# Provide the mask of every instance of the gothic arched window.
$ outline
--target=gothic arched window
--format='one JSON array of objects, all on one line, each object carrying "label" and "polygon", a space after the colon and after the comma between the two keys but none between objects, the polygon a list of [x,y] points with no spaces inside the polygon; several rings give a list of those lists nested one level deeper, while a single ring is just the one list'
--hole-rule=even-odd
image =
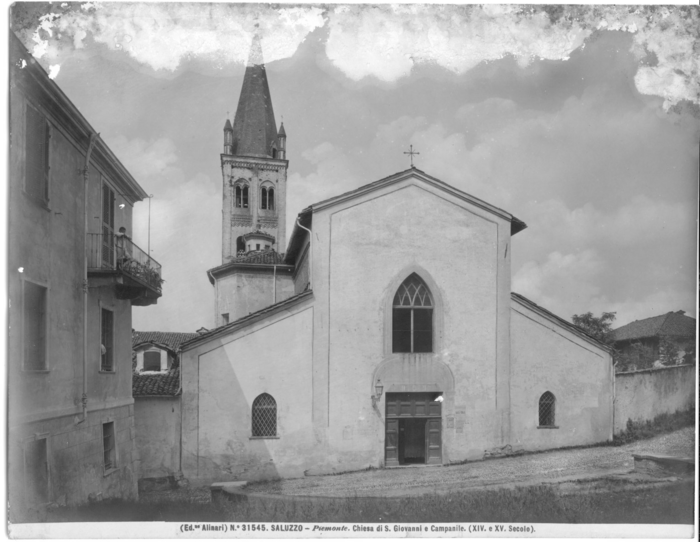
[{"label": "gothic arched window", "polygon": [[555,427],[555,397],[551,392],[547,391],[539,398],[539,427]]},{"label": "gothic arched window", "polygon": [[427,286],[417,274],[413,273],[401,284],[393,299],[392,328],[392,351],[396,353],[421,353],[433,351],[433,299]]},{"label": "gothic arched window", "polygon": [[248,208],[248,186],[243,184],[237,184],[235,188],[235,206],[238,208]]},{"label": "gothic arched window", "polygon": [[254,400],[252,407],[252,437],[274,437],[277,433],[277,411],[276,402],[272,396],[264,392]]}]

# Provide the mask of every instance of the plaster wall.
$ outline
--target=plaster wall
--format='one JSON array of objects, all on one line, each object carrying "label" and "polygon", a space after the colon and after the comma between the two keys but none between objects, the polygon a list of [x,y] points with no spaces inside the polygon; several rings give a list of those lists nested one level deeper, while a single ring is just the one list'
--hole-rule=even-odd
[{"label": "plaster wall", "polygon": [[670,367],[623,373],[618,373],[615,378],[615,425],[614,429],[616,434],[624,431],[628,420],[635,422],[644,422],[653,420],[657,416],[687,410],[695,405],[697,391],[696,384],[696,365],[680,365]]},{"label": "plaster wall", "polygon": [[[32,439],[46,439],[50,502],[74,504],[86,501],[90,493],[136,498],[135,476],[131,477],[137,457],[129,431],[132,426],[131,397],[131,302],[115,300],[113,290],[91,287],[88,291],[88,421],[76,423],[82,415],[81,403],[83,371],[83,285],[86,238],[83,209],[87,197],[89,223],[88,231],[100,232],[102,181],[112,182],[92,159],[86,197],[81,170],[85,167],[85,144],[74,139],[75,127],[67,128],[56,114],[61,105],[38,97],[36,82],[29,81],[28,68],[25,73],[13,74],[10,96],[10,137],[8,207],[10,241],[8,245],[9,343],[8,449],[10,454],[9,485],[9,504],[16,510],[26,504],[27,473],[24,468],[23,454]],[[25,113],[29,103],[46,118],[50,132],[48,159],[49,202],[35,201],[24,192],[26,152]],[[47,288],[46,314],[47,362],[45,370],[25,370],[23,363],[23,290],[27,280]],[[100,356],[99,303],[108,304],[114,311],[115,373],[99,374]],[[118,471],[103,476],[100,420],[105,416],[115,418],[120,459]],[[115,215],[115,227],[131,227],[131,204]]]},{"label": "plaster wall", "polygon": [[[216,299],[215,304],[215,323],[217,328],[226,323],[222,315],[229,314],[228,322],[232,322],[275,303],[282,301],[294,295],[294,286],[291,272],[284,268],[278,268],[275,274],[272,268],[266,268],[252,270],[244,269],[236,270],[224,276],[217,278],[215,290]],[[272,288],[276,283],[276,289]]]},{"label": "plaster wall", "polygon": [[139,478],[157,478],[175,475],[179,472],[181,413],[179,397],[137,397],[135,401],[134,409],[135,415],[136,444],[139,451],[140,466],[139,471]]},{"label": "plaster wall", "polygon": [[[414,178],[409,179],[342,204],[314,213],[313,289],[317,302],[315,333],[314,378],[314,422],[318,432],[325,432],[329,449],[326,464],[336,470],[382,465],[384,460],[385,393],[375,408],[370,401],[376,379],[381,378],[387,392],[410,391],[442,391],[442,463],[483,457],[484,450],[505,444],[508,437],[508,397],[510,262],[506,247],[510,240],[510,222],[462,199]],[[430,287],[435,300],[433,354],[393,354],[391,344],[391,317],[393,296],[403,280],[415,271]],[[435,243],[435,232],[439,232],[441,243]]]},{"label": "plaster wall", "polygon": [[[184,476],[198,484],[221,481],[302,476],[318,459],[311,423],[313,377],[312,373],[313,299],[307,300],[220,339],[216,339],[181,353],[183,386],[183,430],[182,467]],[[277,403],[277,436],[273,438],[252,438],[251,411],[253,401],[262,393],[269,393]]]},{"label": "plaster wall", "polygon": [[[512,305],[511,336],[512,343],[511,382],[511,423],[512,433],[511,444],[529,450],[541,450],[566,446],[590,444],[612,440],[612,361],[609,353],[538,313],[514,300]],[[539,428],[539,399],[546,390],[555,395],[555,428]]]}]

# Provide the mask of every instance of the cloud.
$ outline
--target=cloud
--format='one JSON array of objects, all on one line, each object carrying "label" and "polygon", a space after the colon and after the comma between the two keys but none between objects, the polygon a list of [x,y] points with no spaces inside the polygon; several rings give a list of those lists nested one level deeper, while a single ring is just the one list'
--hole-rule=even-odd
[{"label": "cloud", "polygon": [[173,71],[189,58],[198,57],[220,64],[245,62],[256,25],[264,39],[263,44],[266,62],[291,56],[310,31],[323,25],[322,9],[312,6],[275,8],[262,4],[148,3],[114,3],[69,4],[65,7],[51,6],[51,12],[39,18],[29,29],[33,43],[32,52],[38,58],[60,59],[76,50],[90,46],[91,41],[104,45],[112,51],[122,51],[138,62],[155,70]]},{"label": "cloud", "polygon": [[333,8],[328,15],[330,30],[326,50],[328,58],[348,77],[356,81],[369,76],[389,82],[408,76],[416,64],[433,63],[458,74],[463,74],[479,64],[512,55],[521,67],[527,67],[534,58],[565,61],[597,31],[625,31],[634,34],[633,51],[641,62],[652,52],[657,58],[656,66],[641,66],[635,79],[639,92],[663,97],[666,110],[683,99],[700,104],[700,65],[697,36],[698,10],[690,7],[670,7],[604,6],[600,7],[558,6],[537,7],[512,5],[456,6],[432,5],[381,5],[377,6],[341,6]]},{"label": "cloud", "polygon": [[[391,83],[410,74],[416,64],[432,63],[461,75],[483,62],[494,61],[510,55],[524,68],[536,58],[565,61],[597,31],[626,31],[634,36],[633,52],[640,62],[635,81],[639,93],[663,97],[665,110],[684,100],[700,105],[700,51],[697,28],[700,23],[697,7],[616,6],[420,5],[343,5],[323,9],[315,6],[273,7],[261,4],[145,3],[91,3],[48,6],[49,13],[24,21],[21,4],[13,8],[15,27],[37,58],[46,58],[58,65],[65,56],[90,46],[93,41],[115,51],[120,51],[153,70],[173,71],[190,58],[201,58],[217,65],[245,62],[255,24],[262,36],[266,62],[290,57],[310,32],[327,24],[326,55],[337,68],[355,82],[368,77]],[[652,54],[657,61],[652,65],[645,61]]]}]

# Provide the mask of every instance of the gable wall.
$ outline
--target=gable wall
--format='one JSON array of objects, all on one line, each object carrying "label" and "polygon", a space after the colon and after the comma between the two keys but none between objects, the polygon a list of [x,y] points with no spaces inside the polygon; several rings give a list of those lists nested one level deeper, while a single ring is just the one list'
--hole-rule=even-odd
[{"label": "gable wall", "polygon": [[[187,478],[198,483],[300,476],[320,458],[314,458],[314,443],[311,419],[312,407],[312,344],[313,298],[307,300],[220,339],[215,339],[181,354],[183,390],[182,470]],[[277,438],[252,438],[251,409],[254,399],[262,393],[269,393],[277,402]]]},{"label": "gable wall", "polygon": [[[438,389],[446,393],[442,409],[443,440],[443,462],[482,457],[485,449],[504,444],[508,437],[508,366],[509,352],[508,327],[510,291],[510,258],[505,249],[510,240],[510,222],[417,179],[411,179],[314,213],[313,291],[317,300],[314,369],[314,421],[319,429],[325,429],[329,443],[329,463],[338,468],[378,466],[384,462],[384,424],[386,392],[375,409],[371,401],[376,379],[381,378],[387,392]],[[396,289],[411,271],[416,271],[428,282],[441,306],[435,309],[435,352],[431,354],[391,354],[391,305]]]},{"label": "gable wall", "polygon": [[[512,435],[511,444],[529,450],[540,450],[567,446],[591,444],[612,440],[613,375],[611,355],[604,350],[518,302],[513,300],[511,327],[512,354],[511,369],[511,421]],[[553,393],[556,399],[555,410],[555,429],[538,429],[539,419],[539,399],[546,390]]]}]

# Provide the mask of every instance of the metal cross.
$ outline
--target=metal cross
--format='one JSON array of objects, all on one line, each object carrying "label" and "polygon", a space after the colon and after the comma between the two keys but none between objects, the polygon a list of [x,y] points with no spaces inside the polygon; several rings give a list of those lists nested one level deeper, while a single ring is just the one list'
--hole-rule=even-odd
[{"label": "metal cross", "polygon": [[420,154],[419,152],[415,152],[413,151],[413,147],[414,146],[410,145],[410,151],[402,153],[405,154],[410,155],[411,164],[411,168],[413,168],[414,167],[413,162],[413,156],[416,155]]}]

